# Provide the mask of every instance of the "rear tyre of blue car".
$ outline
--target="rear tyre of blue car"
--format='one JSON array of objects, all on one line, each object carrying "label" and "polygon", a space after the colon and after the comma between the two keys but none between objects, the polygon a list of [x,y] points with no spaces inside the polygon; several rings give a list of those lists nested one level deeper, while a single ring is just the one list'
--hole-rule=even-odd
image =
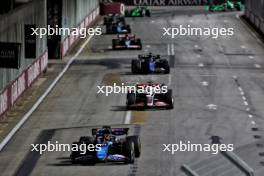
[{"label": "rear tyre of blue car", "polygon": [[130,139],[128,139],[124,144],[124,153],[127,158],[127,161],[126,159],[125,163],[132,164],[134,163],[135,159],[135,147],[134,142]]},{"label": "rear tyre of blue car", "polygon": [[115,50],[116,48],[117,43],[118,45],[118,40],[114,39],[112,39],[112,49]]},{"label": "rear tyre of blue car", "polygon": [[136,49],[141,50],[142,50],[142,44],[141,39],[136,39],[136,44],[140,47]]},{"label": "rear tyre of blue car", "polygon": [[133,75],[134,74],[139,74],[141,69],[141,64],[140,60],[137,60],[136,59],[132,60],[132,64],[131,62],[132,67],[131,67]]},{"label": "rear tyre of blue car", "polygon": [[164,72],[165,74],[169,74],[170,72],[170,68],[168,60],[165,60],[163,64],[163,67],[165,71]]},{"label": "rear tyre of blue car", "polygon": [[127,140],[129,140],[133,141],[134,145],[135,153],[135,157],[138,158],[140,157],[141,153],[141,144],[140,137],[138,136],[129,136],[128,135]]}]

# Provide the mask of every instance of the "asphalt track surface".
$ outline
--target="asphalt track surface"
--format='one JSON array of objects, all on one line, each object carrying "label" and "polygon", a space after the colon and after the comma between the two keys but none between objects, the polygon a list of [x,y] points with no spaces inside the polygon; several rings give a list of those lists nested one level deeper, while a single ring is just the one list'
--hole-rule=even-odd
[{"label": "asphalt track surface", "polygon": [[[201,7],[188,7],[184,8],[155,9],[151,18],[131,18],[127,19],[136,35],[141,38],[143,45],[143,51],[112,51],[110,48],[113,35],[105,35],[94,37],[80,54],[54,89],[0,154],[0,175],[5,176],[17,175],[60,176],[76,175],[137,176],[176,176],[186,175],[181,169],[182,164],[186,164],[200,175],[207,176],[234,176],[245,175],[232,163],[221,154],[215,155],[205,152],[176,152],[173,156],[168,152],[162,152],[163,144],[172,144],[177,143],[181,140],[204,144],[211,143],[211,136],[218,136],[222,138],[222,143],[234,143],[236,153],[256,171],[256,175],[263,176],[264,148],[264,141],[262,141],[264,116],[263,45],[259,43],[248,27],[238,18],[236,12],[206,14]],[[125,126],[131,127],[131,134],[140,134],[142,142],[142,156],[132,165],[102,163],[94,166],[72,165],[69,159],[70,152],[47,152],[42,155],[29,151],[31,143],[45,143],[49,140],[54,142],[71,143],[77,140],[80,136],[89,134],[92,127],[104,125]],[[174,102],[174,110],[151,110],[126,112],[125,107],[126,96],[122,94],[111,95],[107,97],[101,94],[97,94],[97,86],[125,82],[145,82],[150,80],[168,84],[173,90]],[[172,67],[170,75],[132,75],[130,69],[130,61],[139,54],[146,52],[156,53],[168,58]],[[172,39],[162,36],[162,28],[181,24],[186,25],[212,27],[234,27],[235,35],[231,37],[221,37],[216,40],[209,37],[198,37],[183,36]]]}]

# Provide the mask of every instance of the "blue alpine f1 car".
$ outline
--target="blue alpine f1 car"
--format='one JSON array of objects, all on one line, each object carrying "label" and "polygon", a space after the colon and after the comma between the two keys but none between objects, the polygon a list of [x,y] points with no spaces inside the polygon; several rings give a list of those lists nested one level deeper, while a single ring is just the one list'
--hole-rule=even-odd
[{"label": "blue alpine f1 car", "polygon": [[[80,137],[79,141],[72,143],[78,146],[85,145],[88,149],[92,145],[96,147],[96,150],[87,150],[86,152],[82,152],[79,150],[72,151],[70,157],[73,164],[78,163],[83,163],[93,165],[97,163],[104,162],[115,162],[134,163],[135,158],[140,157],[141,151],[141,145],[139,136],[128,136],[129,128],[112,128],[109,126],[103,126],[102,128],[98,128],[92,129],[92,136],[84,136]],[[125,136],[122,139],[121,136]]]}]

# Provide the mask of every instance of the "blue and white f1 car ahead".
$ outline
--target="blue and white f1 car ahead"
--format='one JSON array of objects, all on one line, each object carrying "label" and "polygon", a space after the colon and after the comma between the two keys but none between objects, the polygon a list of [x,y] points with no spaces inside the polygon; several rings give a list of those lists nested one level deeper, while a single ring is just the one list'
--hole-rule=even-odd
[{"label": "blue and white f1 car ahead", "polygon": [[133,74],[143,74],[156,73],[160,73],[169,74],[170,72],[170,68],[168,60],[164,58],[161,58],[160,55],[152,55],[152,53],[147,54],[149,55],[140,55],[139,54],[138,59],[133,59],[131,63],[131,69]]},{"label": "blue and white f1 car ahead", "polygon": [[[112,128],[109,126],[104,126],[101,128],[92,129],[92,136],[86,136],[80,137],[79,141],[73,143],[79,146],[84,145],[88,146],[92,145],[97,146],[99,145],[98,150],[89,151],[87,150],[84,154],[80,151],[72,151],[70,158],[71,158],[73,164],[78,163],[83,163],[93,165],[100,162],[115,162],[134,163],[135,158],[140,157],[141,151],[141,145],[139,136],[128,136],[129,128]],[[119,136],[125,136],[122,138]]]}]

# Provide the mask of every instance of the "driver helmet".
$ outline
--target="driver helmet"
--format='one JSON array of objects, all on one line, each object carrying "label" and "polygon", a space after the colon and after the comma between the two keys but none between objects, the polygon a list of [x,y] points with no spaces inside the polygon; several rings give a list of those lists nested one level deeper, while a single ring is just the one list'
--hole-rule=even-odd
[{"label": "driver helmet", "polygon": [[108,128],[104,129],[103,130],[102,132],[103,138],[104,141],[109,141],[110,139],[111,132],[110,129],[106,129]]}]

